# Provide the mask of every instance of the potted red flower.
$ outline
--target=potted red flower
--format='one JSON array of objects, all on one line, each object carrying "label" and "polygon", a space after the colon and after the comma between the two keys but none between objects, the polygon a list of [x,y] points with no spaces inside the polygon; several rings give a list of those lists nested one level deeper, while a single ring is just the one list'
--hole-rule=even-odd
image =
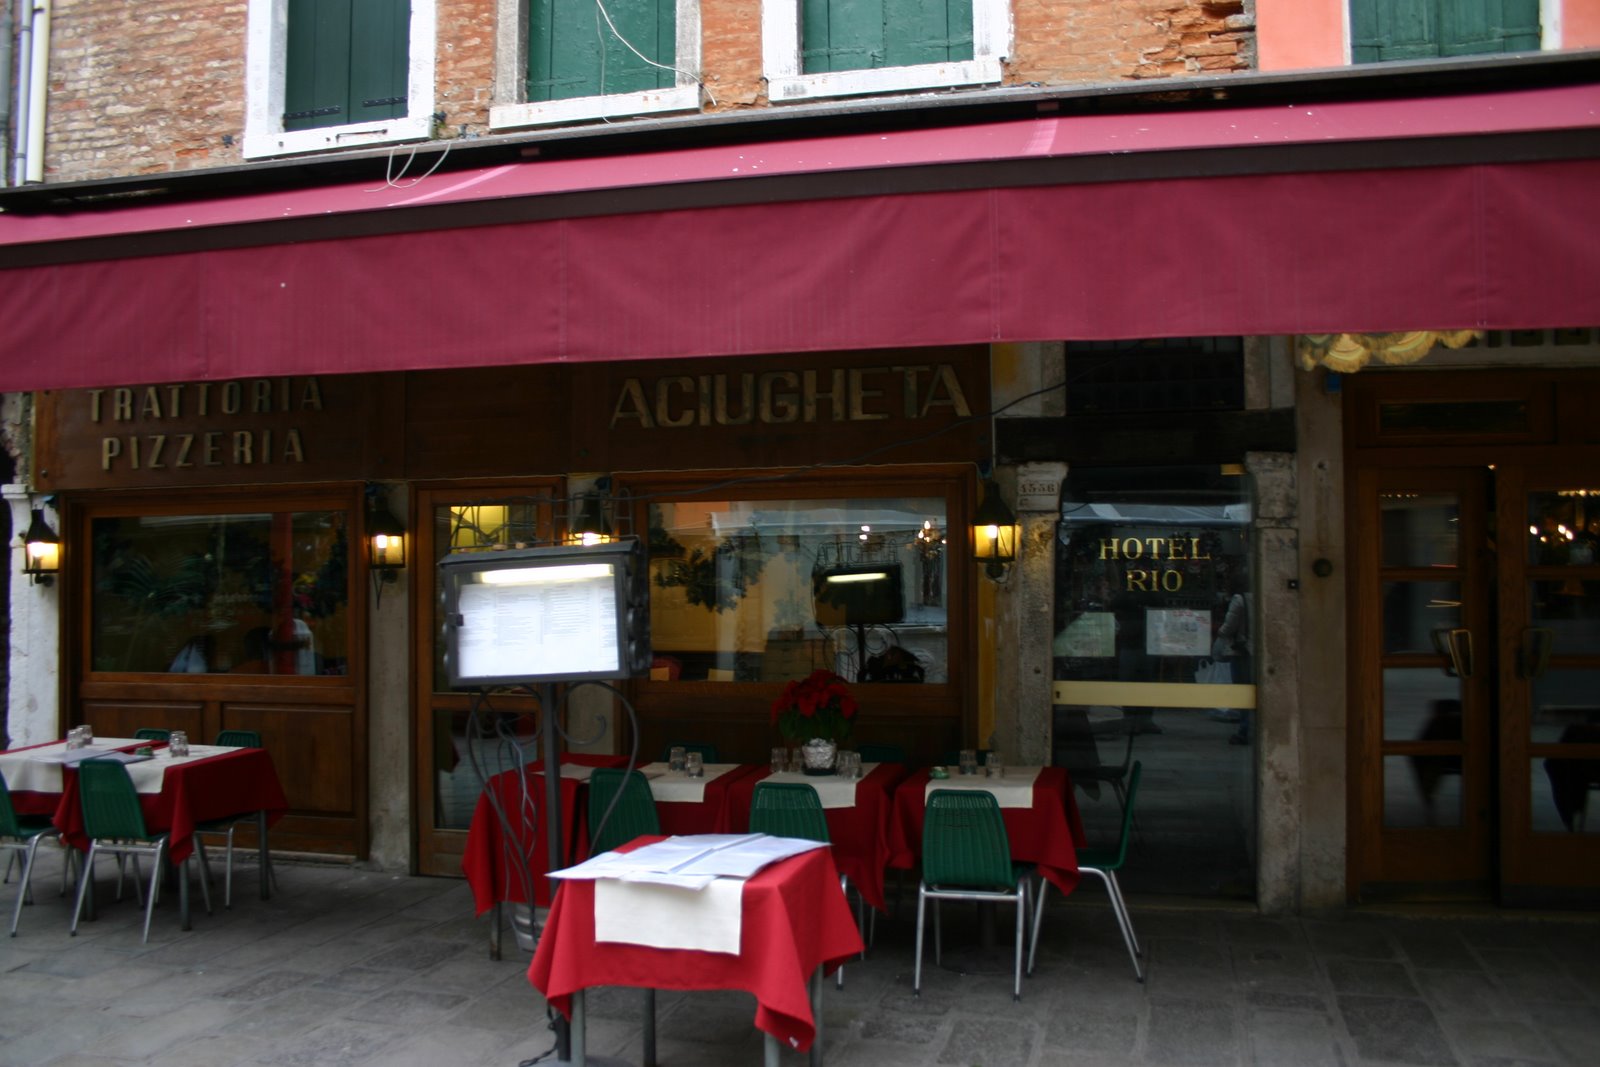
[{"label": "potted red flower", "polygon": [[803,679],[789,682],[771,707],[771,721],[788,742],[803,744],[808,773],[831,774],[839,743],[850,738],[858,706],[845,679],[831,671],[819,669]]}]

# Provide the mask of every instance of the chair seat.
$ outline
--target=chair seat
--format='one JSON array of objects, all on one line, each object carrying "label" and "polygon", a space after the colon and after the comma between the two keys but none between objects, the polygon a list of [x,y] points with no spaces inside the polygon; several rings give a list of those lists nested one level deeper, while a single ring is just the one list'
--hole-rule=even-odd
[{"label": "chair seat", "polygon": [[992,887],[972,884],[946,885],[934,882],[927,882],[928,888],[937,891],[986,891],[991,889],[997,893],[1015,894],[1019,883],[1033,872],[1034,868],[1032,864],[1012,862],[1011,880],[1007,883],[997,884]]}]

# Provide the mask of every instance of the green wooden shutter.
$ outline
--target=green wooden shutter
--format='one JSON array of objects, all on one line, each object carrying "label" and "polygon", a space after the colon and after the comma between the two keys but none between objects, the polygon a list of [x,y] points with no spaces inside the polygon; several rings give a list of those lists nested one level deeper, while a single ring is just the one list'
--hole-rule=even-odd
[{"label": "green wooden shutter", "polygon": [[974,55],[972,0],[802,0],[801,59],[805,74],[969,60]]},{"label": "green wooden shutter", "polygon": [[1540,47],[1539,0],[1351,0],[1352,59],[1356,63],[1529,50]]},{"label": "green wooden shutter", "polygon": [[404,116],[407,112],[409,33],[409,3],[405,0],[289,0],[284,125],[286,131],[325,127]]},{"label": "green wooden shutter", "polygon": [[[676,0],[609,0],[605,6],[615,30],[608,24],[593,0],[533,0],[529,8],[527,100],[537,102],[668,88],[676,84],[676,74],[670,68],[676,64]],[[632,49],[636,49],[659,66],[642,60]]]}]

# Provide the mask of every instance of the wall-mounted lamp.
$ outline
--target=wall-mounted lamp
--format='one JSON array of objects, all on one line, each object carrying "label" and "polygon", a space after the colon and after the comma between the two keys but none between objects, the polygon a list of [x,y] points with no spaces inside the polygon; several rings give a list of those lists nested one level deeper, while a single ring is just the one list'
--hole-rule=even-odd
[{"label": "wall-mounted lamp", "polygon": [[45,519],[41,508],[33,508],[29,527],[23,538],[24,553],[23,572],[28,575],[31,583],[49,585],[60,568],[61,539]]},{"label": "wall-mounted lamp", "polygon": [[583,493],[575,502],[569,513],[571,517],[566,536],[566,543],[570,545],[592,546],[612,543],[615,539],[605,514],[605,504],[610,484],[610,478],[600,478],[595,481],[596,491]]},{"label": "wall-mounted lamp", "polygon": [[1018,534],[1017,518],[1003,500],[998,486],[993,479],[984,479],[984,498],[973,518],[974,548],[974,559],[984,565],[986,576],[999,582],[1005,575],[1007,566],[1015,560]]},{"label": "wall-mounted lamp", "polygon": [[369,573],[372,577],[375,599],[381,603],[382,586],[395,582],[406,561],[405,543],[406,533],[404,525],[391,514],[384,502],[382,490],[369,490],[369,508],[366,525]]}]

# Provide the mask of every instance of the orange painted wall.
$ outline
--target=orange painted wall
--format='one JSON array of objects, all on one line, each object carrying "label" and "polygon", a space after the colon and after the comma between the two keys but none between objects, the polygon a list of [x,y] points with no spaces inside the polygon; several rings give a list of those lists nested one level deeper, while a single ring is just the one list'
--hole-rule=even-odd
[{"label": "orange painted wall", "polygon": [[1562,18],[1562,48],[1589,48],[1600,47],[1600,0],[1565,0]]},{"label": "orange painted wall", "polygon": [[[1257,53],[1259,68],[1263,70],[1286,70],[1340,66],[1346,64],[1344,0],[1256,0]],[[1596,4],[1600,0],[1585,0]]]}]

